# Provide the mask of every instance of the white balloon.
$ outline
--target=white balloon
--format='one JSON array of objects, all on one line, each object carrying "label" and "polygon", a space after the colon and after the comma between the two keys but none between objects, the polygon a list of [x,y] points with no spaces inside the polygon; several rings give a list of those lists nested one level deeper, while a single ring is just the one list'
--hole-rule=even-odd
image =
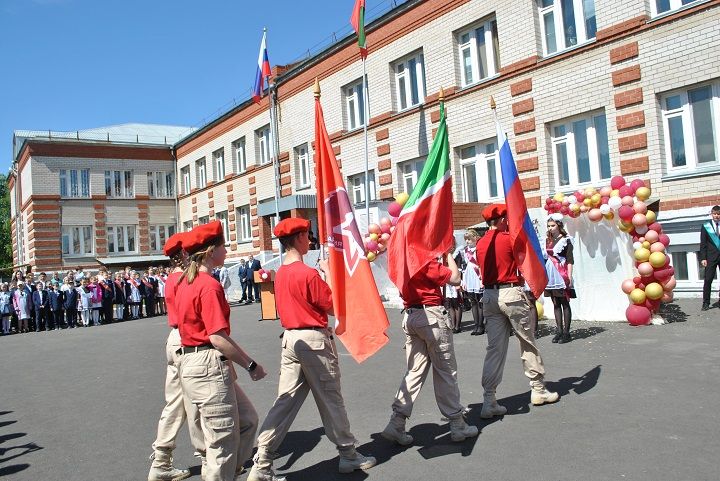
[{"label": "white balloon", "polygon": [[622,205],[622,200],[620,197],[614,196],[616,197],[610,197],[607,204],[611,209],[616,210]]},{"label": "white balloon", "polygon": [[643,245],[642,243],[638,241],[633,243],[633,249],[635,250],[639,249]]},{"label": "white balloon", "polygon": [[576,204],[578,202],[576,197],[574,195],[571,195],[566,197],[566,199],[568,199],[570,205]]},{"label": "white balloon", "polygon": [[643,235],[648,232],[648,227],[645,223],[644,225],[635,227],[635,230],[638,234]]},{"label": "white balloon", "polygon": [[599,208],[600,212],[604,215],[608,214],[611,210],[610,206],[607,204],[602,204]]}]

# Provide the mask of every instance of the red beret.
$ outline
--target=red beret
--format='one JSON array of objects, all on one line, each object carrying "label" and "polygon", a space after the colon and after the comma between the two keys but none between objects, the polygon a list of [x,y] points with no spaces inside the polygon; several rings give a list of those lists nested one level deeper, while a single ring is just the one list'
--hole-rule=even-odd
[{"label": "red beret", "polygon": [[491,220],[500,218],[506,216],[507,212],[506,204],[491,204],[484,208],[482,212],[482,215],[486,222]]},{"label": "red beret", "polygon": [[274,229],[274,235],[277,237],[283,237],[291,235],[296,233],[305,231],[309,231],[310,225],[310,221],[305,219],[299,218],[288,218],[283,220],[276,225]]},{"label": "red beret", "polygon": [[193,254],[201,250],[205,247],[208,247],[217,243],[217,241],[223,239],[223,227],[221,221],[214,221],[196,227],[190,231],[185,233],[182,242],[183,249],[189,254]]},{"label": "red beret", "polygon": [[163,248],[164,254],[169,257],[172,257],[178,253],[183,247],[183,233],[176,233],[169,238],[166,242]]}]

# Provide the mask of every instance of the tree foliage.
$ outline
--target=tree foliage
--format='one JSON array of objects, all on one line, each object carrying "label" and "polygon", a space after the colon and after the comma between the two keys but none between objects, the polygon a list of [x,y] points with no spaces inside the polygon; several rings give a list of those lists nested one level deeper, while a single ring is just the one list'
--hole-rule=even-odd
[{"label": "tree foliage", "polygon": [[11,268],[13,264],[12,245],[10,189],[8,188],[6,175],[0,173],[0,269]]}]

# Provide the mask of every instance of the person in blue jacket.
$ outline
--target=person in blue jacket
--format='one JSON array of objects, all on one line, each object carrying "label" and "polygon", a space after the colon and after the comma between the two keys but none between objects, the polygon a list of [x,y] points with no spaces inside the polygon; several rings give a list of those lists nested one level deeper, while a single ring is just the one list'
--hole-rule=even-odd
[{"label": "person in blue jacket", "polygon": [[75,328],[77,320],[77,314],[78,294],[77,289],[72,286],[63,292],[63,307],[65,311],[66,321],[68,328]]},{"label": "person in blue jacket", "polygon": [[50,312],[48,316],[48,326],[52,320],[53,329],[58,330],[63,323],[63,293],[56,288],[55,284],[51,283],[47,283],[47,293],[49,301],[49,306]]},{"label": "person in blue jacket", "polygon": [[32,294],[32,300],[35,313],[35,332],[39,332],[43,325],[46,332],[50,330],[49,313],[49,298],[47,292],[44,288],[42,282],[37,282],[35,285],[36,289]]}]

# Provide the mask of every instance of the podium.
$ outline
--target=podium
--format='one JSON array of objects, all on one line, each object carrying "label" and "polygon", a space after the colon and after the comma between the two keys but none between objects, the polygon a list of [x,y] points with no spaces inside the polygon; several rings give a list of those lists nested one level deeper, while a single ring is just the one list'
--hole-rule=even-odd
[{"label": "podium", "polygon": [[256,285],[259,285],[261,309],[261,317],[258,321],[271,320],[278,320],[277,307],[276,308],[274,283],[275,279],[275,271],[264,271],[268,276],[266,280],[261,277],[260,271],[254,271],[254,281]]}]

